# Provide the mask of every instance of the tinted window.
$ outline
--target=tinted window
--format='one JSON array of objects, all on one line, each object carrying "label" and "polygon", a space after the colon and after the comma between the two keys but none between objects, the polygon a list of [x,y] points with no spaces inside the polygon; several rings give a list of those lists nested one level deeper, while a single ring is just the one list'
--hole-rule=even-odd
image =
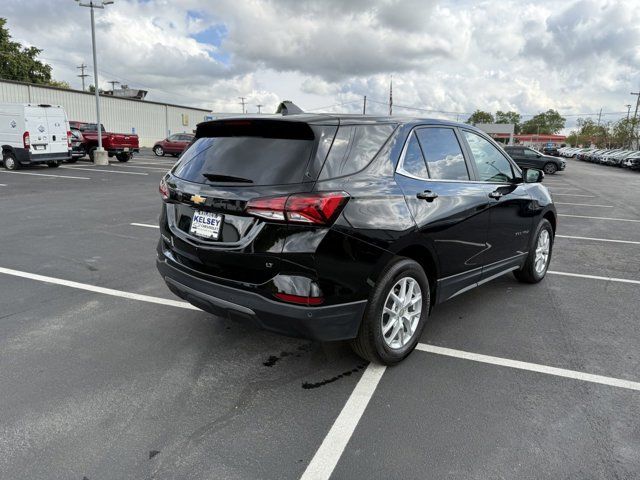
[{"label": "tinted window", "polygon": [[310,156],[315,144],[315,140],[251,137],[215,137],[199,138],[183,155],[180,163],[174,173],[177,177],[197,183],[212,183],[203,175],[205,174],[249,180],[255,185],[266,185],[289,184],[302,182]]},{"label": "tinted window", "polygon": [[427,165],[429,177],[433,179],[458,180],[468,180],[469,176],[461,148],[453,130],[449,128],[423,128],[416,131]]},{"label": "tinted window", "polygon": [[525,149],[524,152],[525,156],[532,157],[537,157],[538,153],[528,149]]},{"label": "tinted window", "polygon": [[428,173],[423,155],[416,137],[414,133],[412,133],[409,138],[405,152],[402,165],[400,171],[405,172],[411,175],[422,178],[428,178]]},{"label": "tinted window", "polygon": [[168,141],[172,141],[173,142],[178,141],[179,137],[178,135],[174,134],[175,135],[170,135],[167,139]]},{"label": "tinted window", "polygon": [[356,172],[367,166],[384,144],[394,130],[395,125],[356,125],[339,127],[335,137],[330,151],[323,168],[320,179],[334,178]]},{"label": "tinted window", "polygon": [[505,157],[498,149],[487,140],[476,134],[468,131],[464,131],[464,135],[469,145],[475,161],[481,180],[489,182],[510,182],[514,177],[510,162]]}]

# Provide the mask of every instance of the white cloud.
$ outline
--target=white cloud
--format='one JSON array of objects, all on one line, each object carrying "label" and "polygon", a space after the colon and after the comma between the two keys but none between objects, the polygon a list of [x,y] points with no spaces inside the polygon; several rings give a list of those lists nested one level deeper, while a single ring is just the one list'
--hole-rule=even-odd
[{"label": "white cloud", "polygon": [[[445,114],[402,110],[400,104],[450,112],[470,112],[476,109],[517,110],[525,114],[556,108],[567,114],[598,111],[621,112],[640,83],[640,14],[633,0],[520,1],[512,0],[453,1],[421,0],[300,0],[134,1],[116,0],[115,4],[96,12],[102,87],[111,79],[150,90],[149,99],[204,106],[215,110],[240,111],[238,96],[247,96],[251,112],[261,103],[264,111],[272,110],[281,99],[290,99],[307,109],[340,104],[330,110],[361,112],[363,95],[367,95],[369,112],[385,113],[390,75],[394,77],[395,112],[425,116]],[[45,49],[42,55],[54,66],[55,77],[79,86],[75,65],[91,61],[88,11],[71,2],[40,0],[3,2],[3,13],[16,40]],[[222,33],[217,36],[206,32],[217,25]]]}]

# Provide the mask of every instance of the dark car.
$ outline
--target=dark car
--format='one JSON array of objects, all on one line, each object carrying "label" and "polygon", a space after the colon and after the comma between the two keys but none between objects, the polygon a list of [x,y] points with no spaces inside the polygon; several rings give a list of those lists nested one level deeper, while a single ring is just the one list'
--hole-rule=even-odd
[{"label": "dark car", "polygon": [[521,171],[492,139],[472,126],[441,121],[387,117],[292,115],[267,119],[219,120],[198,124],[195,140],[174,168],[162,178],[159,188],[163,199],[157,265],[170,291],[207,312],[244,319],[271,331],[323,341],[349,340],[357,353],[366,359],[392,364],[405,358],[415,347],[433,306],[511,271],[520,281],[536,283],[546,275],[556,228],[556,212],[549,192],[540,182],[544,174],[538,170]]},{"label": "dark car", "polygon": [[70,163],[75,163],[79,159],[85,156],[86,152],[84,148],[84,139],[80,130],[75,128],[70,128],[71,138],[71,158],[66,161]]},{"label": "dark car", "polygon": [[193,140],[195,135],[183,133],[181,134],[177,134],[171,135],[165,139],[156,143],[153,147],[153,152],[158,156],[163,156],[166,154],[170,154],[174,156],[180,155],[189,145]]},{"label": "dark car", "polygon": [[554,174],[558,171],[564,170],[566,166],[566,162],[562,159],[544,154],[528,147],[518,146],[506,146],[504,149],[521,168],[534,168],[542,170],[547,174]]},{"label": "dark car", "polygon": [[557,156],[555,157],[561,156],[557,147],[551,147],[545,146],[542,151],[543,154],[551,156]]}]

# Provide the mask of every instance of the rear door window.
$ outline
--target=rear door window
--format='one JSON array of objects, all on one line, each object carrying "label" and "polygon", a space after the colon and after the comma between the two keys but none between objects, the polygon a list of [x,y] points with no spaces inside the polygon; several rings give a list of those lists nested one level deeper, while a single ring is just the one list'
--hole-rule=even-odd
[{"label": "rear door window", "polygon": [[430,179],[455,180],[465,181],[470,178],[461,147],[453,129],[449,128],[421,128],[415,131],[427,164]]},{"label": "rear door window", "polygon": [[360,171],[369,164],[388,139],[395,128],[395,124],[383,124],[381,125],[345,125],[339,127],[321,173],[320,180],[339,177]]},{"label": "rear door window", "polygon": [[179,178],[196,183],[235,183],[249,185],[278,185],[298,183],[313,180],[305,177],[310,158],[315,149],[317,141],[313,131],[308,124],[285,121],[237,121],[216,123],[204,126],[197,139],[183,155],[173,174]]}]

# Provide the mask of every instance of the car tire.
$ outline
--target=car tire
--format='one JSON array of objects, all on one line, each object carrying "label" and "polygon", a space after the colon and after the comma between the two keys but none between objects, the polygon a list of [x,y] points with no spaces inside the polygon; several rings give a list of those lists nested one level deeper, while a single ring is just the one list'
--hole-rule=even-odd
[{"label": "car tire", "polygon": [[119,153],[121,154],[116,154],[116,157],[119,162],[128,162],[131,158],[131,154],[127,153]]},{"label": "car tire", "polygon": [[4,154],[3,155],[3,164],[5,169],[7,170],[11,170],[11,171],[20,169],[21,167],[14,154],[9,152]]},{"label": "car tire", "polygon": [[551,175],[556,173],[558,169],[558,168],[554,163],[550,162],[549,162],[544,165],[543,170],[545,174]]},{"label": "car tire", "polygon": [[546,275],[552,254],[554,239],[554,234],[553,229],[550,223],[547,219],[542,219],[537,228],[530,245],[529,253],[523,266],[521,269],[514,271],[514,276],[520,281],[524,283],[539,283]]},{"label": "car tire", "polygon": [[[366,360],[392,366],[401,361],[411,353],[417,344],[429,314],[430,300],[429,281],[422,267],[416,261],[403,257],[397,257],[386,267],[372,291],[356,338],[351,341],[351,346],[355,353]],[[399,304],[392,298],[392,293],[403,300]],[[418,294],[421,298],[415,303]],[[392,315],[393,311],[401,313]],[[403,285],[406,287],[403,294]],[[397,344],[393,345],[394,338]],[[406,299],[408,293],[410,298]]]},{"label": "car tire", "polygon": [[57,161],[49,161],[51,162],[47,162],[48,167],[52,168],[56,168],[59,167],[60,163]]},{"label": "car tire", "polygon": [[73,157],[68,159],[65,161],[68,163],[75,163],[77,162],[79,157]]},{"label": "car tire", "polygon": [[159,145],[154,147],[153,151],[156,156],[164,156],[165,153],[163,148]]},{"label": "car tire", "polygon": [[93,147],[89,149],[88,154],[90,162],[94,163],[94,159],[95,155],[94,155],[97,148],[95,147]]}]

